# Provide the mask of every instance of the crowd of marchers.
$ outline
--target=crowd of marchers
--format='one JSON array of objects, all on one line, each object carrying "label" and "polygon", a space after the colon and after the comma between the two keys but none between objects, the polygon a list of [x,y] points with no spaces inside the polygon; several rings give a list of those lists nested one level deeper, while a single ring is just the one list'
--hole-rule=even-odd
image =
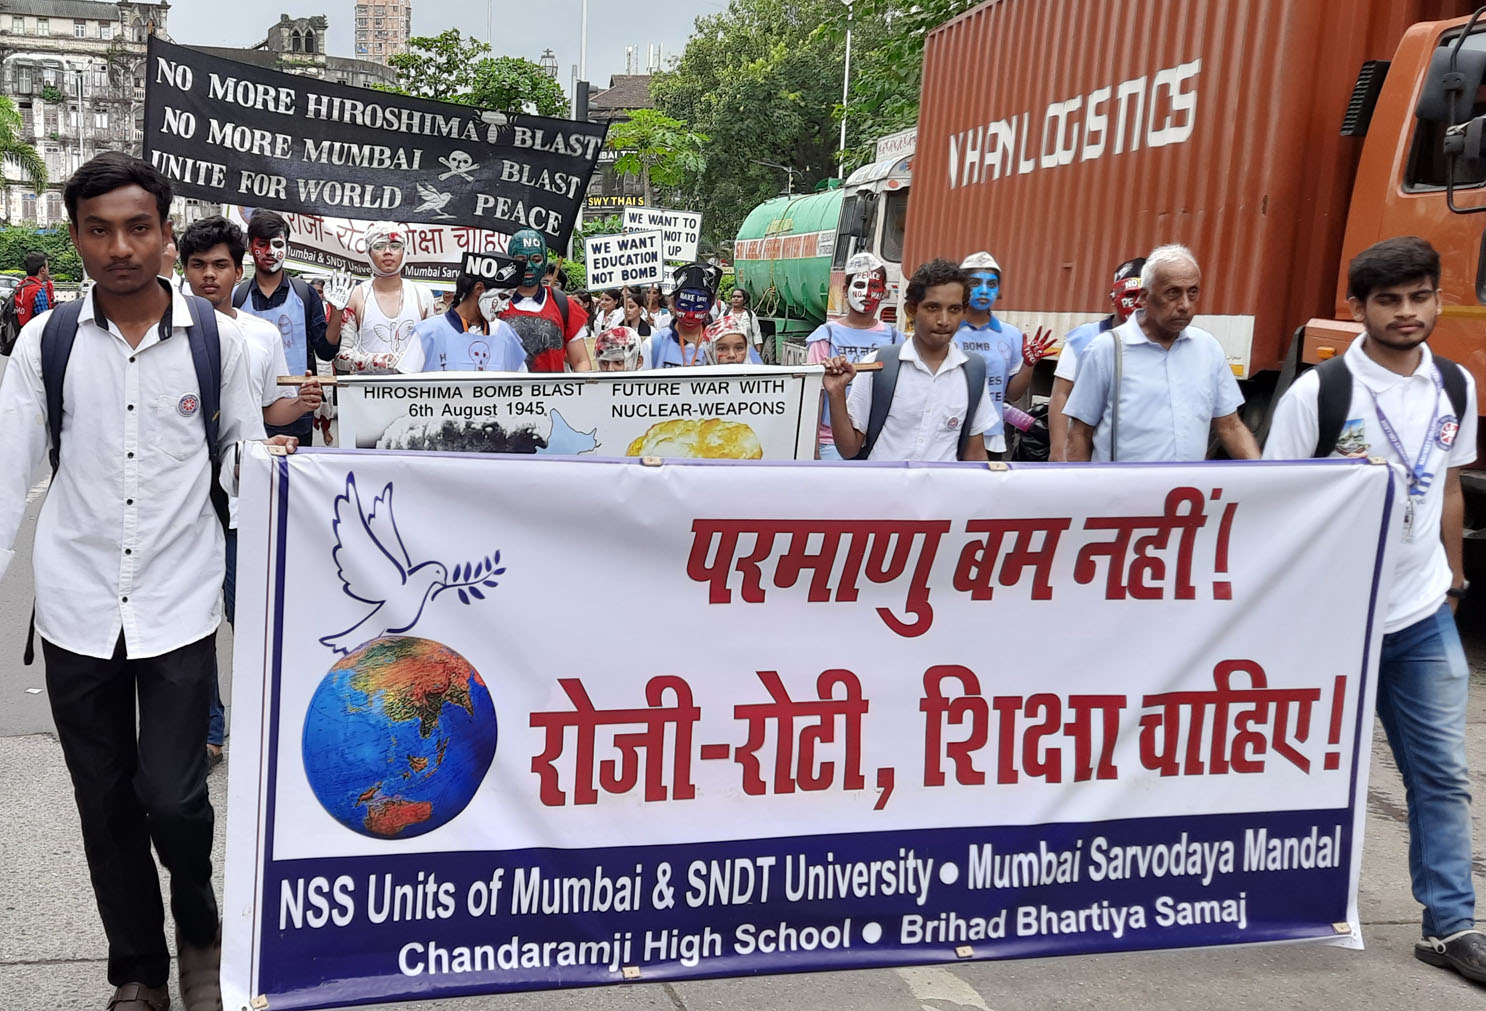
[{"label": "crowd of marchers", "polygon": [[[671,289],[601,291],[596,306],[563,291],[541,235],[519,231],[509,242],[509,289],[463,274],[443,306],[402,276],[405,237],[392,225],[370,230],[367,281],[337,274],[321,288],[287,273],[288,222],[269,210],[254,212],[245,231],[218,216],[173,233],[170,183],[146,162],[110,152],[75,171],[63,192],[73,240],[93,282],[76,301],[58,304],[42,256],[18,290],[23,321],[0,391],[0,577],[13,559],[34,472],[49,462],[53,477],[36,526],[34,632],[42,641],[48,696],[71,780],[99,912],[108,938],[109,1011],[164,1011],[171,958],[152,847],[170,873],[180,991],[187,1009],[220,1009],[221,925],[209,866],[214,818],[205,778],[222,756],[223,726],[215,663],[215,629],[234,612],[236,445],[265,438],[291,452],[329,422],[319,380],[283,386],[278,377],[428,371],[589,371],[591,333],[600,370],[760,362],[763,337],[743,291],[718,302],[719,268],[698,262],[676,270]],[[1363,333],[1345,352],[1299,378],[1279,401],[1262,455],[1271,459],[1371,455],[1392,464],[1400,506],[1380,660],[1377,707],[1408,792],[1411,881],[1423,913],[1416,957],[1486,983],[1486,936],[1475,930],[1465,725],[1467,668],[1451,611],[1463,593],[1461,467],[1475,460],[1477,400],[1471,375],[1428,349],[1439,305],[1440,257],[1422,238],[1396,237],[1363,250],[1349,265],[1349,303]],[[956,263],[938,258],[915,269],[905,289],[909,334],[877,318],[887,285],[883,265],[868,253],[848,260],[844,315],[810,334],[807,360],[823,365],[822,459],[976,461],[1007,452],[1007,421],[1026,422],[1010,403],[1027,392],[1033,367],[1054,348],[1051,334],[1025,335],[994,314],[1003,271],[986,251]],[[1049,407],[1054,461],[1203,461],[1214,434],[1230,458],[1255,459],[1262,450],[1238,414],[1243,399],[1218,341],[1193,324],[1202,294],[1202,270],[1189,249],[1167,244],[1115,270],[1110,315],[1063,338]]]}]

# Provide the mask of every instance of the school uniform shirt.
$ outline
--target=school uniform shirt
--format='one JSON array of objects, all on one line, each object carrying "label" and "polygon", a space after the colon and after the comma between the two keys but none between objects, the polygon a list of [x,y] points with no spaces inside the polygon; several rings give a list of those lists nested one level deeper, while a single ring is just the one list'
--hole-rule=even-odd
[{"label": "school uniform shirt", "polygon": [[701,366],[706,364],[704,352],[705,341],[699,341],[694,344],[684,343],[674,329],[667,327],[654,333],[642,343],[641,358],[639,368],[643,370],[680,367]]},{"label": "school uniform shirt", "polygon": [[[1422,455],[1423,495],[1415,497],[1411,534],[1395,546],[1393,578],[1383,630],[1396,632],[1431,616],[1445,600],[1452,577],[1440,532],[1447,470],[1471,464],[1476,459],[1478,398],[1473,376],[1466,371],[1467,399],[1465,415],[1458,418],[1444,388],[1438,384],[1434,357],[1426,345],[1418,367],[1407,377],[1387,370],[1366,355],[1361,338],[1353,342],[1343,354],[1353,382],[1351,401],[1332,457],[1381,456],[1389,460],[1396,482],[1395,506],[1401,525],[1408,488],[1408,474]],[[1300,376],[1278,403],[1263,454],[1264,459],[1302,459],[1312,457],[1318,436],[1318,377],[1314,369]],[[1402,459],[1379,420],[1386,416],[1408,458]]]},{"label": "school uniform shirt", "polygon": [[1076,379],[1079,358],[1093,339],[1101,333],[1105,332],[1115,326],[1115,318],[1111,316],[1098,321],[1083,324],[1070,331],[1065,337],[1060,348],[1054,375],[1071,383]]},{"label": "school uniform shirt", "polygon": [[588,321],[587,313],[575,299],[567,298],[568,314],[566,327],[555,295],[545,286],[539,286],[533,296],[527,297],[518,294],[501,318],[512,327],[522,342],[529,372],[565,372],[567,343],[579,338]]},{"label": "school uniform shirt", "polygon": [[[240,311],[235,318],[230,318],[219,312],[217,316],[219,332],[223,329],[224,321],[235,325],[243,337],[248,379],[253,400],[264,408],[268,408],[281,399],[293,399],[297,394],[295,387],[277,385],[277,377],[289,375],[281,336],[276,327],[259,317]],[[236,530],[238,524],[238,496],[230,495],[228,501],[230,526]]]},{"label": "school uniform shirt", "polygon": [[[850,327],[839,321],[827,321],[816,328],[807,339],[807,364],[820,364],[832,357],[843,356],[852,363],[860,362],[867,355],[881,347],[902,341],[905,336],[895,327],[878,319],[872,328],[860,329]],[[823,396],[818,433],[818,442],[822,445],[835,445],[831,427],[828,401]]]},{"label": "school uniform shirt", "polygon": [[1138,322],[1142,315],[1139,311],[1125,323],[1092,339],[1080,361],[1074,386],[1063,413],[1095,428],[1092,460],[1110,461],[1109,428],[1114,366],[1114,340],[1123,342],[1123,378],[1121,387],[1118,461],[1200,461],[1206,458],[1212,419],[1234,413],[1244,402],[1224,352],[1215,337],[1197,327],[1188,326],[1166,350],[1146,336]]},{"label": "school uniform shirt", "polygon": [[[111,657],[122,630],[129,658],[157,656],[210,635],[220,622],[224,556],[224,536],[209,497],[210,471],[198,383],[185,327],[191,317],[183,296],[172,288],[169,313],[132,349],[114,324],[98,317],[92,291],[86,297],[64,381],[64,411],[60,465],[41,510],[34,541],[36,629],[44,639],[72,652],[99,658]],[[46,462],[50,443],[39,344],[47,315],[24,327],[0,385],[0,543],[0,576],[10,563],[34,473]],[[234,321],[218,318],[222,357],[219,435],[224,487],[230,485],[236,441],[264,439],[261,408],[252,395],[244,340]]]},{"label": "school uniform shirt", "polygon": [[[954,339],[966,352],[979,354],[986,363],[986,376],[987,392],[994,400],[999,412],[1003,409],[1006,389],[1009,379],[1022,368],[1023,333],[1020,329],[992,315],[985,327],[975,327],[963,321]],[[1004,429],[988,433],[986,439],[987,447],[997,452],[1004,450]]]},{"label": "school uniform shirt", "polygon": [[[870,362],[897,349],[901,365],[889,412],[868,460],[957,461],[958,446],[968,404],[967,382],[963,372],[967,354],[952,341],[937,373],[931,371],[919,358],[912,339],[869,353],[862,361]],[[857,374],[847,394],[847,413],[854,428],[865,435],[869,423],[874,379],[878,373],[868,372]],[[981,397],[973,419],[969,420],[971,437],[981,436],[1002,421],[999,408],[989,396]]]},{"label": "school uniform shirt", "polygon": [[418,324],[414,332],[421,346],[420,367],[415,369],[400,363],[398,371],[476,371],[527,372],[526,352],[516,332],[504,321],[495,321],[489,334],[477,329],[466,329],[465,321],[452,307],[448,312],[425,320]]}]

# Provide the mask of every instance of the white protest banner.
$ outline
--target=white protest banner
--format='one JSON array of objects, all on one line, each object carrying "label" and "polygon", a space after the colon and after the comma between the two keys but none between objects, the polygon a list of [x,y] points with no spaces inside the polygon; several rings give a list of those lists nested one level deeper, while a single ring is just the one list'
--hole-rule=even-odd
[{"label": "white protest banner", "polygon": [[585,240],[585,265],[587,272],[587,285],[591,291],[633,285],[659,284],[663,276],[663,233],[659,231],[639,231],[615,235],[591,237]]},{"label": "white protest banner", "polygon": [[302,1009],[598,983],[1310,939],[1359,948],[1358,883],[1392,492],[1388,469],[1364,461],[1052,467],[598,461],[313,450],[280,457],[255,444],[243,459],[223,972],[226,1006]]},{"label": "white protest banner", "polygon": [[409,375],[343,377],[337,385],[339,436],[345,447],[612,457],[643,456],[728,459],[813,459],[822,371],[819,366],[783,367],[714,366],[661,371],[576,373],[567,375],[464,372],[431,372]]},{"label": "white protest banner", "polygon": [[[377,222],[279,211],[290,227],[286,262],[291,269],[315,272],[347,271],[362,277],[370,277],[366,235]],[[505,252],[508,237],[497,232],[469,227],[395,222],[405,237],[403,278],[436,288],[452,290],[457,279],[463,254],[467,252]],[[252,213],[252,208],[233,206],[228,217],[245,230]]]},{"label": "white protest banner", "polygon": [[625,207],[624,212],[624,229],[629,230],[662,230],[665,236],[664,259],[671,262],[694,262],[697,258],[702,218],[702,213],[669,210],[649,207]]}]

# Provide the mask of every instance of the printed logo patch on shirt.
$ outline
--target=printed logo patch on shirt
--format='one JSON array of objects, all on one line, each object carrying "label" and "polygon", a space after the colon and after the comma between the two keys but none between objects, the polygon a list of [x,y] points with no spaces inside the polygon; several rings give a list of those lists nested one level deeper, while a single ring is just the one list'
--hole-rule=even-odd
[{"label": "printed logo patch on shirt", "polygon": [[1349,419],[1344,424],[1338,436],[1335,448],[1336,453],[1347,456],[1356,456],[1365,455],[1371,446],[1366,439],[1366,429],[1364,419]]},{"label": "printed logo patch on shirt", "polygon": [[196,394],[188,394],[182,396],[179,400],[177,406],[178,413],[183,417],[189,418],[195,415],[199,409],[199,400]]},{"label": "printed logo patch on shirt", "polygon": [[1436,444],[1443,449],[1448,450],[1452,447],[1459,430],[1458,419],[1452,415],[1446,415],[1438,421],[1434,438]]}]

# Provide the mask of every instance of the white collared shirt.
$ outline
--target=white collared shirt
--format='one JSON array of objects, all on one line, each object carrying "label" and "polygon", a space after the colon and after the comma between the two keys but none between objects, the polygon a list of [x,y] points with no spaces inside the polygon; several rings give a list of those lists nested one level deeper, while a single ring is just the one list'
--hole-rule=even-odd
[{"label": "white collared shirt", "polygon": [[[234,318],[218,312],[219,331],[223,329],[223,322],[236,325],[244,340],[248,379],[252,398],[265,409],[282,399],[291,399],[298,395],[293,387],[278,386],[278,377],[289,375],[282,335],[274,325],[262,318],[239,310]],[[231,528],[238,527],[238,496],[231,495],[228,503]]]},{"label": "white collared shirt", "polygon": [[[968,403],[967,383],[963,372],[967,354],[952,340],[937,372],[933,372],[920,359],[912,338],[869,353],[862,361],[875,361],[882,352],[897,349],[901,364],[890,410],[868,459],[875,460],[957,461],[958,445]],[[847,413],[856,431],[866,433],[869,422],[875,372],[858,373],[847,392]],[[969,420],[971,435],[978,436],[1002,422],[1000,412],[991,395],[981,396],[974,418]]]},{"label": "white collared shirt", "polygon": [[[156,656],[211,634],[220,621],[225,542],[209,496],[210,470],[197,380],[185,327],[191,317],[183,295],[171,288],[171,333],[162,340],[158,323],[131,349],[114,323],[98,325],[92,291],[86,296],[64,380],[64,411],[60,465],[39,515],[34,548],[37,632],[48,641],[78,654],[110,658],[122,630],[129,658]],[[50,443],[39,344],[48,313],[24,326],[0,387],[0,577],[10,564],[31,480],[47,460]],[[218,315],[221,349],[220,451],[225,475],[230,475],[237,440],[264,438],[261,408],[251,393],[243,337],[233,321]]]},{"label": "white collared shirt", "polygon": [[[1477,440],[1477,396],[1473,376],[1466,370],[1467,399],[1465,415],[1458,419],[1446,393],[1436,381],[1434,357],[1426,344],[1415,372],[1406,376],[1389,371],[1371,359],[1362,348],[1366,337],[1354,341],[1343,354],[1352,382],[1351,401],[1332,457],[1382,456],[1388,460],[1395,476],[1395,512],[1401,519],[1408,490],[1407,476],[1424,449],[1424,494],[1416,499],[1411,536],[1395,546],[1393,576],[1384,626],[1385,632],[1397,632],[1433,614],[1441,605],[1453,578],[1440,534],[1447,471],[1475,461]],[[1277,406],[1263,454],[1264,459],[1302,459],[1312,457],[1319,434],[1318,405],[1319,378],[1313,369],[1298,377]],[[1385,433],[1377,416],[1381,409],[1410,459],[1403,460]]]}]

